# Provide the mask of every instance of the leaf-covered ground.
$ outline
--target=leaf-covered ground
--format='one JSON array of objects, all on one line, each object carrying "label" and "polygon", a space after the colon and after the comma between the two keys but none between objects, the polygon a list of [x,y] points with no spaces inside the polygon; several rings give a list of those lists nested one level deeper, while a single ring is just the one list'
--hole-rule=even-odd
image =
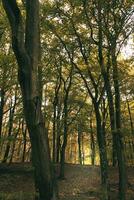
[{"label": "leaf-covered ground", "polygon": [[[66,176],[65,180],[58,180],[59,188],[60,200],[103,200],[102,193],[100,186],[100,171],[99,167],[95,166],[83,166],[70,164],[66,164],[65,168],[66,172]],[[9,166],[4,164],[0,164],[0,200],[34,200],[34,194],[35,190],[34,189],[33,172],[32,168],[30,164],[13,164]],[[118,200],[118,176],[117,169],[110,167],[109,171],[110,177],[109,177],[111,188],[110,194],[111,200]],[[128,168],[127,171],[128,179],[128,183],[127,200],[134,200],[134,168]]]}]

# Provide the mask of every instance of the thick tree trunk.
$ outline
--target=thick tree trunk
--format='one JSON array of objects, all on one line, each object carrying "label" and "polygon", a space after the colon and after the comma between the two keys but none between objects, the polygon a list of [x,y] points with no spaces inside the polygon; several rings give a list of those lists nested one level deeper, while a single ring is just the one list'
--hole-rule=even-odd
[{"label": "thick tree trunk", "polygon": [[39,192],[39,200],[51,200],[54,195],[54,189],[52,175],[52,170],[50,162],[50,156],[47,131],[45,127],[41,109],[41,97],[39,87],[39,82],[38,78],[39,78],[38,72],[39,72],[38,66],[39,62],[39,48],[40,44],[39,39],[39,0],[30,0],[26,1],[26,27],[24,30],[22,16],[16,1],[14,0],[3,0],[3,5],[8,17],[12,31],[12,42],[13,48],[18,64],[18,78],[21,88],[23,100],[24,113],[27,126],[29,133],[32,149],[32,162],[35,169],[35,181],[36,187]]}]

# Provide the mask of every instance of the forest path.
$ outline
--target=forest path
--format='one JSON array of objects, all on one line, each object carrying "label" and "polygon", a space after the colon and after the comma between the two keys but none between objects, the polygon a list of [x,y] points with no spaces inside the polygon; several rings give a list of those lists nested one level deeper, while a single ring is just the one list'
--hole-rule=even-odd
[{"label": "forest path", "polygon": [[[59,188],[60,200],[102,200],[101,195],[102,197],[100,186],[100,170],[98,166],[85,166],[70,164],[66,164],[65,167],[66,176],[65,180],[58,180]],[[0,200],[33,200],[34,186],[33,175],[33,171],[31,165],[27,163],[23,164],[16,163],[9,166],[4,164],[0,164]],[[110,191],[111,200],[118,200],[117,194],[118,188],[118,174],[116,169],[110,167],[109,171],[110,177],[111,193]],[[134,168],[128,168],[127,171],[129,185],[128,190],[127,200],[134,200]],[[59,171],[58,168],[57,166],[57,171]],[[6,193],[6,198],[4,197]]]}]

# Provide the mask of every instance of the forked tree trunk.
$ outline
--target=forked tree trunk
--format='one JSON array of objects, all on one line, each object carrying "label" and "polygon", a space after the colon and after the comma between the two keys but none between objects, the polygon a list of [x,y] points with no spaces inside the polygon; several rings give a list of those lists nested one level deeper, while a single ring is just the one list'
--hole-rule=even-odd
[{"label": "forked tree trunk", "polygon": [[64,83],[64,89],[65,93],[64,100],[64,107],[63,111],[64,113],[64,117],[63,121],[64,119],[63,130],[63,142],[61,146],[60,159],[60,176],[58,176],[62,179],[66,178],[65,177],[65,171],[64,167],[65,161],[65,154],[68,138],[68,102],[69,94],[72,84],[73,67],[73,66],[72,64],[70,71],[68,78],[69,78],[69,82],[67,85],[67,83],[62,77],[62,79]]},{"label": "forked tree trunk", "polygon": [[32,162],[35,169],[35,183],[37,188],[39,192],[39,200],[50,200],[53,198],[54,190],[52,178],[52,171],[51,169],[49,148],[47,131],[45,127],[41,109],[41,98],[38,86],[39,86],[38,73],[39,51],[39,0],[30,0],[26,1],[26,27],[24,32],[23,24],[24,18],[22,21],[22,16],[18,6],[15,0],[3,0],[3,5],[8,17],[10,24],[12,32],[12,42],[13,48],[18,64],[18,78],[21,88],[23,100],[24,113],[29,133],[32,149]]},{"label": "forked tree trunk", "polygon": [[108,173],[108,166],[107,155],[106,146],[105,135],[103,131],[104,131],[102,126],[102,122],[100,113],[99,109],[99,105],[96,104],[94,105],[96,118],[97,133],[97,137],[99,149],[100,160],[101,174],[101,181],[103,197],[103,200],[108,200],[109,198],[109,190]]},{"label": "forked tree trunk", "polygon": [[106,90],[108,102],[109,108],[110,123],[111,127],[112,138],[113,146],[112,151],[113,149],[113,166],[117,165],[116,164],[116,145],[116,138],[115,134],[116,130],[115,122],[115,118],[114,103],[112,91],[111,87],[109,74],[110,64],[110,50],[108,53],[108,60],[107,65],[106,67],[104,63],[103,52],[103,35],[102,18],[102,4],[101,0],[99,1],[98,2],[98,24],[99,28],[98,35],[99,40],[98,47],[99,65],[100,65],[101,73],[103,77],[105,90]]}]

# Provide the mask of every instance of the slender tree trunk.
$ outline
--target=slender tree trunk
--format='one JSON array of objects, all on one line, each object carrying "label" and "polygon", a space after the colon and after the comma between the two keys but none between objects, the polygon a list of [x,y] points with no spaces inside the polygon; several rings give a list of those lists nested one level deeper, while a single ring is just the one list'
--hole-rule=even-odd
[{"label": "slender tree trunk", "polygon": [[56,147],[56,161],[58,164],[60,160],[60,156],[61,142],[60,135],[58,134],[60,134],[58,130],[57,132],[58,136],[57,134],[57,138],[56,142],[57,140]]},{"label": "slender tree trunk", "polygon": [[[61,86],[61,69],[59,73],[59,77],[57,77],[57,80],[55,88],[55,95],[53,105],[53,162],[55,163],[57,159],[55,158],[59,156],[59,152],[56,151],[56,137],[57,139],[57,142],[59,146],[58,140],[61,138],[58,138],[59,136],[59,126],[58,128],[59,118],[60,112],[58,102],[59,104],[59,96],[58,98],[60,88]],[[58,156],[56,156],[56,153],[58,153]],[[56,125],[57,123],[57,126]],[[57,128],[57,131],[56,129]]]},{"label": "slender tree trunk", "polygon": [[5,93],[4,89],[1,89],[0,92],[0,138],[1,140],[2,133],[2,129],[3,117],[4,105],[5,99],[4,101],[5,97]]},{"label": "slender tree trunk", "polygon": [[91,155],[91,164],[94,165],[95,165],[95,143],[93,130],[92,123],[92,118],[90,118],[90,141]]},{"label": "slender tree trunk", "polygon": [[81,138],[81,142],[82,146],[81,144],[82,148],[82,163],[84,166],[85,162],[85,157],[84,144],[84,134],[82,132]]},{"label": "slender tree trunk", "polygon": [[100,112],[99,110],[99,106],[97,104],[93,107],[95,107],[96,123],[97,129],[97,137],[99,148],[100,159],[101,175],[101,181],[103,193],[103,198],[104,200],[108,200],[109,198],[109,193],[108,195],[109,190],[108,173],[108,166],[107,155],[106,146],[105,135],[103,131],[102,125]]},{"label": "slender tree trunk", "polygon": [[61,131],[60,123],[60,119],[61,107],[58,101],[57,108],[57,125],[56,126],[57,130],[56,145],[56,162],[59,163],[60,159],[60,155],[61,141],[60,142],[61,138],[60,140],[61,136],[60,138],[60,131],[61,133],[60,129]]},{"label": "slender tree trunk", "polygon": [[54,111],[53,116],[53,163],[57,162],[56,161],[56,101],[54,101],[53,108]]},{"label": "slender tree trunk", "polygon": [[107,66],[107,70],[105,66],[104,66],[103,49],[103,40],[102,17],[102,4],[101,0],[99,1],[98,2],[98,22],[99,28],[98,35],[99,41],[98,48],[99,62],[101,70],[101,74],[102,74],[104,80],[104,84],[107,95],[108,103],[109,107],[109,111],[110,119],[111,129],[113,141],[112,140],[113,144],[113,166],[117,165],[116,164],[116,140],[115,131],[116,133],[115,116],[114,105],[113,96],[112,92],[111,87],[109,76],[110,62],[110,52],[108,49],[108,53],[107,60],[108,58]]},{"label": "slender tree trunk", "polygon": [[13,144],[11,154],[9,163],[12,163],[14,155],[15,148],[17,140],[16,142],[16,140],[19,133],[20,129],[21,122],[19,120],[19,125],[16,132],[14,136]]},{"label": "slender tree trunk", "polygon": [[4,157],[2,162],[4,163],[7,162],[9,155],[11,143],[11,138],[10,138],[12,134],[13,125],[14,115],[16,104],[16,95],[15,97],[15,101],[13,106],[11,101],[11,105],[9,113],[9,123],[8,136],[8,140],[5,152]]},{"label": "slender tree trunk", "polygon": [[105,72],[102,68],[102,73],[104,81],[105,87],[107,94],[108,103],[109,107],[109,113],[110,119],[111,131],[112,135],[113,149],[112,147],[113,153],[113,166],[116,166],[117,161],[116,148],[116,129],[115,118],[115,114],[114,103],[113,96],[112,92],[109,78],[109,74]]},{"label": "slender tree trunk", "polygon": [[78,152],[79,158],[79,162],[82,166],[82,158],[81,145],[81,129],[79,123],[78,126]]},{"label": "slender tree trunk", "polygon": [[64,126],[63,139],[63,143],[61,147],[61,150],[60,155],[61,153],[60,162],[60,178],[63,179],[65,178],[65,171],[64,167],[65,159],[65,154],[67,143],[67,137],[68,139],[67,133],[68,127],[67,123],[68,113],[68,109],[67,102],[68,98],[67,96],[69,95],[65,96],[64,103]]},{"label": "slender tree trunk", "polygon": [[27,127],[25,126],[26,127],[22,130],[23,132],[23,147],[22,158],[22,162],[26,162],[25,161],[26,147],[27,141]]},{"label": "slender tree trunk", "polygon": [[63,179],[65,178],[65,172],[64,168],[65,158],[65,153],[67,144],[68,134],[67,136],[68,132],[68,120],[67,122],[68,118],[68,102],[69,94],[71,87],[72,83],[73,67],[74,67],[72,63],[70,64],[72,64],[71,67],[68,78],[69,82],[67,83],[63,78],[62,76],[62,78],[64,85],[64,93],[65,91],[64,100],[64,108],[63,113],[64,111],[64,116],[63,121],[64,119],[63,138],[63,143],[61,147],[61,151],[60,164],[60,178]]},{"label": "slender tree trunk", "polygon": [[113,45],[111,52],[112,57],[113,75],[114,86],[115,94],[115,105],[116,123],[116,143],[117,155],[119,171],[119,200],[125,200],[126,198],[126,182],[127,184],[126,175],[125,158],[124,151],[124,147],[122,139],[121,124],[121,116],[120,99],[119,81],[118,79],[119,79],[118,73],[117,62],[115,54],[116,51],[114,50],[116,49]]},{"label": "slender tree trunk", "polygon": [[132,136],[134,134],[134,130],[132,117],[130,108],[129,101],[127,97],[127,94],[126,96],[126,101],[128,109],[129,118],[130,120],[131,132]]}]

